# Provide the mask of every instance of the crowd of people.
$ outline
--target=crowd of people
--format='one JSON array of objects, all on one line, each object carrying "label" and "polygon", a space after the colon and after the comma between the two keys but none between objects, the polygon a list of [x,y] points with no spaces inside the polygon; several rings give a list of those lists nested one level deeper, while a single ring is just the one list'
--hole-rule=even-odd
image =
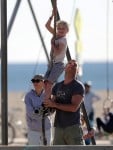
[{"label": "crowd of people", "polygon": [[[75,60],[71,60],[64,66],[64,60],[67,48],[67,44],[66,35],[69,31],[69,27],[67,22],[61,20],[56,23],[56,36],[54,36],[54,29],[51,25],[52,20],[55,15],[53,11],[51,16],[46,23],[46,27],[51,34],[52,32],[51,47],[50,56],[51,60],[45,75],[36,74],[31,80],[33,87],[25,96],[26,115],[26,119],[28,130],[28,145],[43,145],[42,122],[42,116],[45,110],[49,111],[45,116],[45,132],[47,140],[47,145],[89,145],[91,142],[91,137],[94,137],[95,132],[94,123],[94,116],[95,114],[93,106],[93,102],[100,100],[100,97],[91,91],[91,82],[87,82],[83,83],[79,80],[77,78],[79,70],[79,63]],[[81,104],[84,102],[88,117],[90,125],[92,129],[91,131],[87,131],[87,126],[83,115],[81,112]],[[101,119],[97,118],[97,127],[100,133],[102,128],[104,129],[108,128],[102,123]],[[64,80],[56,83],[57,80],[63,71],[65,72],[64,76]],[[51,118],[55,122],[52,127]],[[112,119],[113,117],[109,112],[110,119]],[[53,128],[55,132],[51,132],[51,128]],[[54,117],[50,118],[52,114]],[[54,111],[50,111],[50,109],[53,110]],[[111,126],[111,124],[108,125]]]}]

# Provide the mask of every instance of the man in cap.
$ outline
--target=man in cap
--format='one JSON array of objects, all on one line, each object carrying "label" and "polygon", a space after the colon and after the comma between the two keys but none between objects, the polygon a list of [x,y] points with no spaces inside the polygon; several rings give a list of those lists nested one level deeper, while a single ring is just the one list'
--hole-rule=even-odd
[{"label": "man in cap", "polygon": [[100,100],[100,97],[94,93],[91,89],[92,85],[91,81],[88,81],[84,83],[85,89],[85,95],[84,102],[88,116],[90,123],[90,124],[93,128],[94,120],[94,110],[93,105],[94,101],[96,101]]},{"label": "man in cap", "polygon": [[[44,77],[41,75],[36,75],[31,79],[32,85],[33,83],[33,88],[26,94],[25,98],[26,114],[26,120],[28,128],[28,144],[31,145],[43,145],[42,128],[42,116],[43,110],[42,105],[44,98],[44,93],[45,95],[44,88]],[[45,132],[47,139],[47,145],[50,145],[51,140],[50,131],[51,126],[50,121],[48,116],[46,116],[45,119]]]}]

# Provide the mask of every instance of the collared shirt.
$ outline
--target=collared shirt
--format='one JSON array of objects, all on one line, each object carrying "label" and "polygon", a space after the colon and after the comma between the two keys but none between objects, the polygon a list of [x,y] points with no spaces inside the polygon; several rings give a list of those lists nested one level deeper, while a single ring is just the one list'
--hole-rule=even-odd
[{"label": "collared shirt", "polygon": [[[44,99],[44,90],[39,97],[38,95],[37,95],[35,90],[32,89],[32,90],[27,93],[25,97],[26,114],[26,118],[27,124],[29,129],[35,131],[41,131],[42,129],[42,115],[38,114],[39,113],[35,113],[33,112],[37,109],[40,110],[42,106],[42,103]],[[50,121],[48,117],[45,117],[45,129],[50,129],[51,126]]]}]

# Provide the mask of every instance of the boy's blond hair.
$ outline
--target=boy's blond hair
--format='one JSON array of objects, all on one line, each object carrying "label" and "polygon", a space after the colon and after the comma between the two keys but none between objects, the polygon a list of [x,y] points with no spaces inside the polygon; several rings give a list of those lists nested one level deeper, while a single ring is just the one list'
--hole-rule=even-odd
[{"label": "boy's blond hair", "polygon": [[69,26],[67,22],[62,20],[60,20],[56,22],[56,27],[60,26],[61,25],[66,27],[68,32],[69,30]]}]

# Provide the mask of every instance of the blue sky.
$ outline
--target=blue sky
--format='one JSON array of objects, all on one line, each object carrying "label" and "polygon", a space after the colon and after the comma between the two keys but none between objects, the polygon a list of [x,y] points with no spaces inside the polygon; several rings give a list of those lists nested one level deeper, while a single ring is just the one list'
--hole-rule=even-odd
[{"label": "blue sky", "polygon": [[[108,54],[109,61],[113,61],[113,52],[112,54],[113,44],[112,40],[113,38],[113,4],[112,0],[57,0],[57,5],[61,18],[61,19],[65,20],[69,23],[70,27],[70,30],[67,36],[68,44],[72,58],[75,58],[76,54],[75,53],[75,48],[76,36],[74,28],[74,17],[76,9],[77,8],[81,9],[80,10],[82,21],[81,39],[83,47],[83,49],[81,55],[81,62],[91,61],[95,62],[100,61],[106,61],[107,57],[106,55],[108,51],[109,56]],[[11,63],[21,63],[40,62],[44,61],[45,62],[47,61],[45,55],[39,36],[37,31],[28,5],[27,0],[22,0],[21,4],[16,17],[12,30],[8,39],[8,62]],[[51,4],[51,0],[31,0],[33,7],[35,11],[38,22],[49,54],[50,48],[50,44],[51,34],[46,30],[45,25],[46,22],[51,14],[52,8]],[[8,14],[8,23],[16,0],[9,0],[8,2],[7,0]]]}]

